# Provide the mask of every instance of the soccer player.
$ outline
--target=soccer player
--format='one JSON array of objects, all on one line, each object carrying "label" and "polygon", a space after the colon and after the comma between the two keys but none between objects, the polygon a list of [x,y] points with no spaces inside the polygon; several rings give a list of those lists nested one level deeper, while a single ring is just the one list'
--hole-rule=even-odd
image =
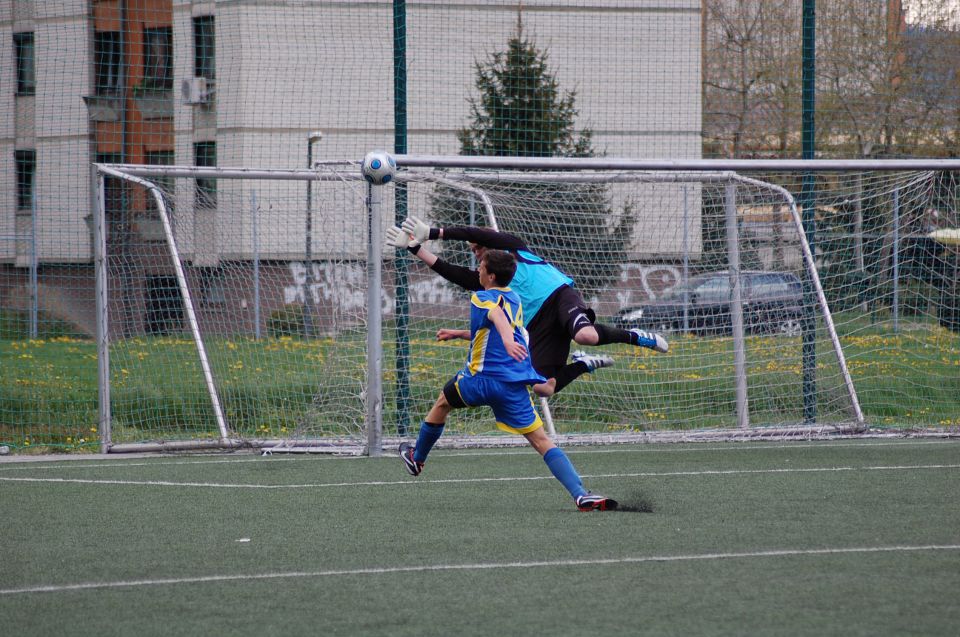
[{"label": "soccer player", "polygon": [[430,450],[442,434],[448,414],[454,409],[489,405],[495,416],[497,427],[509,433],[523,435],[540,454],[553,475],[568,491],[580,511],[617,509],[617,502],[610,498],[588,492],[566,454],[554,444],[544,431],[541,418],[534,408],[528,387],[546,381],[533,369],[527,350],[527,335],[523,325],[523,308],[517,294],[508,287],[517,270],[516,260],[510,252],[488,249],[481,258],[478,274],[482,289],[471,296],[470,330],[440,329],[437,335],[438,340],[466,339],[471,341],[466,364],[445,386],[421,425],[415,446],[403,442],[399,448],[399,454],[408,472],[415,477],[421,473]]},{"label": "soccer player", "polygon": [[581,374],[614,364],[613,359],[605,355],[589,355],[582,351],[574,351],[571,364],[567,363],[571,340],[580,345],[597,346],[619,342],[652,349],[665,354],[668,350],[668,343],[662,335],[637,329],[625,330],[596,322],[595,312],[587,306],[571,278],[549,262],[533,253],[520,238],[490,229],[469,226],[463,227],[432,228],[417,217],[410,216],[398,227],[389,228],[386,234],[388,242],[396,247],[405,248],[445,279],[468,290],[481,290],[478,271],[449,263],[430,252],[423,244],[430,239],[467,240],[479,263],[487,249],[498,249],[513,253],[517,261],[517,273],[512,286],[523,304],[532,348],[531,353],[534,368],[549,380],[535,388],[536,394],[546,397],[560,391]]}]

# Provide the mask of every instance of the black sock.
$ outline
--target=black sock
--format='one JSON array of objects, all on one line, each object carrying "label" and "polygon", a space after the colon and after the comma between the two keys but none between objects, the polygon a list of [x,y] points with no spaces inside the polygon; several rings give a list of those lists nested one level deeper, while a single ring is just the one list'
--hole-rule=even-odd
[{"label": "black sock", "polygon": [[575,362],[567,365],[562,368],[555,374],[556,384],[554,391],[555,393],[559,392],[565,387],[582,374],[587,373],[589,369],[585,362]]},{"label": "black sock", "polygon": [[597,345],[604,345],[612,343],[623,343],[636,345],[636,335],[628,331],[618,328],[598,323],[595,323],[594,326],[598,334],[599,338]]}]

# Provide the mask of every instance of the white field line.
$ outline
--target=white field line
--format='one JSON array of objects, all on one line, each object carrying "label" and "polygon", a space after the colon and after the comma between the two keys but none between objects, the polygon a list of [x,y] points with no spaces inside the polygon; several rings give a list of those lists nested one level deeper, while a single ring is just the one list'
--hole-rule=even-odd
[{"label": "white field line", "polygon": [[[430,484],[472,483],[553,480],[551,475],[535,476],[510,476],[479,478],[431,479],[384,481],[365,481],[293,484],[265,484],[163,481],[147,480],[126,480],[24,477],[0,476],[0,482],[84,484],[207,488],[280,490],[285,489],[309,489],[343,487],[388,486],[402,485],[407,486]],[[960,464],[938,464],[934,465],[906,465],[884,466],[765,469],[747,470],[710,470],[663,472],[646,472],[591,474],[581,475],[586,479],[608,478],[663,477],[681,477],[780,474],[873,471],[904,471],[950,469],[960,469]]]},{"label": "white field line", "polygon": [[[80,469],[109,467],[114,468],[139,467],[161,467],[181,465],[235,464],[261,462],[288,462],[297,459],[293,457],[272,457],[268,460],[265,460],[259,457],[235,457],[227,459],[209,459],[205,460],[187,459],[172,461],[159,459],[140,462],[124,462],[122,458],[105,462],[84,463],[82,460],[72,461],[68,464],[22,463],[4,466],[0,466],[0,471],[40,469],[44,470],[59,469]],[[332,457],[328,459],[336,459]]]},{"label": "white field line", "polygon": [[[861,442],[775,443],[761,443],[757,444],[729,443],[717,446],[700,443],[659,445],[621,446],[617,445],[600,447],[580,446],[565,446],[564,450],[569,454],[652,453],[684,453],[697,452],[769,450],[775,449],[786,450],[810,448],[880,448],[925,446],[958,444],[957,440],[938,440],[934,441],[895,441]],[[160,457],[142,462],[131,462],[119,457],[106,462],[87,463],[82,460],[73,460],[68,464],[48,464],[40,462],[20,463],[13,461],[0,466],[0,472],[18,470],[41,469],[45,470],[56,469],[118,468],[152,466],[163,466],[296,461],[298,457],[238,457],[211,459],[182,459],[171,461]],[[499,449],[468,451],[458,451],[439,449],[435,452],[434,459],[458,457],[527,455],[531,451],[526,446],[518,449]],[[324,456],[322,460],[370,460],[364,456]]]},{"label": "white field line", "polygon": [[583,566],[636,564],[655,562],[663,563],[716,560],[857,554],[897,553],[930,551],[960,551],[960,545],[950,545],[876,546],[817,549],[789,549],[749,552],[693,554],[683,555],[636,556],[591,559],[472,563],[307,571],[277,572],[156,579],[126,580],[107,582],[88,582],[54,585],[41,585],[9,589],[0,589],[0,596],[36,593],[55,593],[94,589],[124,588],[218,582],[282,579],[383,575],[425,572],[578,567]]}]

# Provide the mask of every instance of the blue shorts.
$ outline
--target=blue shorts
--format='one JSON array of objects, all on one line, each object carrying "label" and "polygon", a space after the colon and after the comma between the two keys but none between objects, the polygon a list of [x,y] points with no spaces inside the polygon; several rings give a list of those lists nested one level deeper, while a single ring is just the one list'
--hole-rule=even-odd
[{"label": "blue shorts", "polygon": [[498,428],[509,433],[526,434],[542,426],[542,420],[534,408],[528,385],[524,383],[502,381],[480,375],[470,376],[459,373],[450,380],[443,389],[443,394],[453,408],[475,407],[485,405],[490,406],[493,411]]}]

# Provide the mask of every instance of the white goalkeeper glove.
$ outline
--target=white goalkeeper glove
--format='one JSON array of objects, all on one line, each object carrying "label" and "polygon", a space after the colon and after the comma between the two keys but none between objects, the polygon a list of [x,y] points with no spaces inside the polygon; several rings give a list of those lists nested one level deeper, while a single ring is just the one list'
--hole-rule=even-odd
[{"label": "white goalkeeper glove", "polygon": [[407,232],[396,226],[391,226],[385,230],[385,236],[387,244],[396,248],[407,249],[419,248],[420,242],[414,238]]},{"label": "white goalkeeper glove", "polygon": [[430,239],[430,226],[420,219],[414,216],[408,216],[402,223],[401,228],[415,238],[418,243],[424,243]]}]

